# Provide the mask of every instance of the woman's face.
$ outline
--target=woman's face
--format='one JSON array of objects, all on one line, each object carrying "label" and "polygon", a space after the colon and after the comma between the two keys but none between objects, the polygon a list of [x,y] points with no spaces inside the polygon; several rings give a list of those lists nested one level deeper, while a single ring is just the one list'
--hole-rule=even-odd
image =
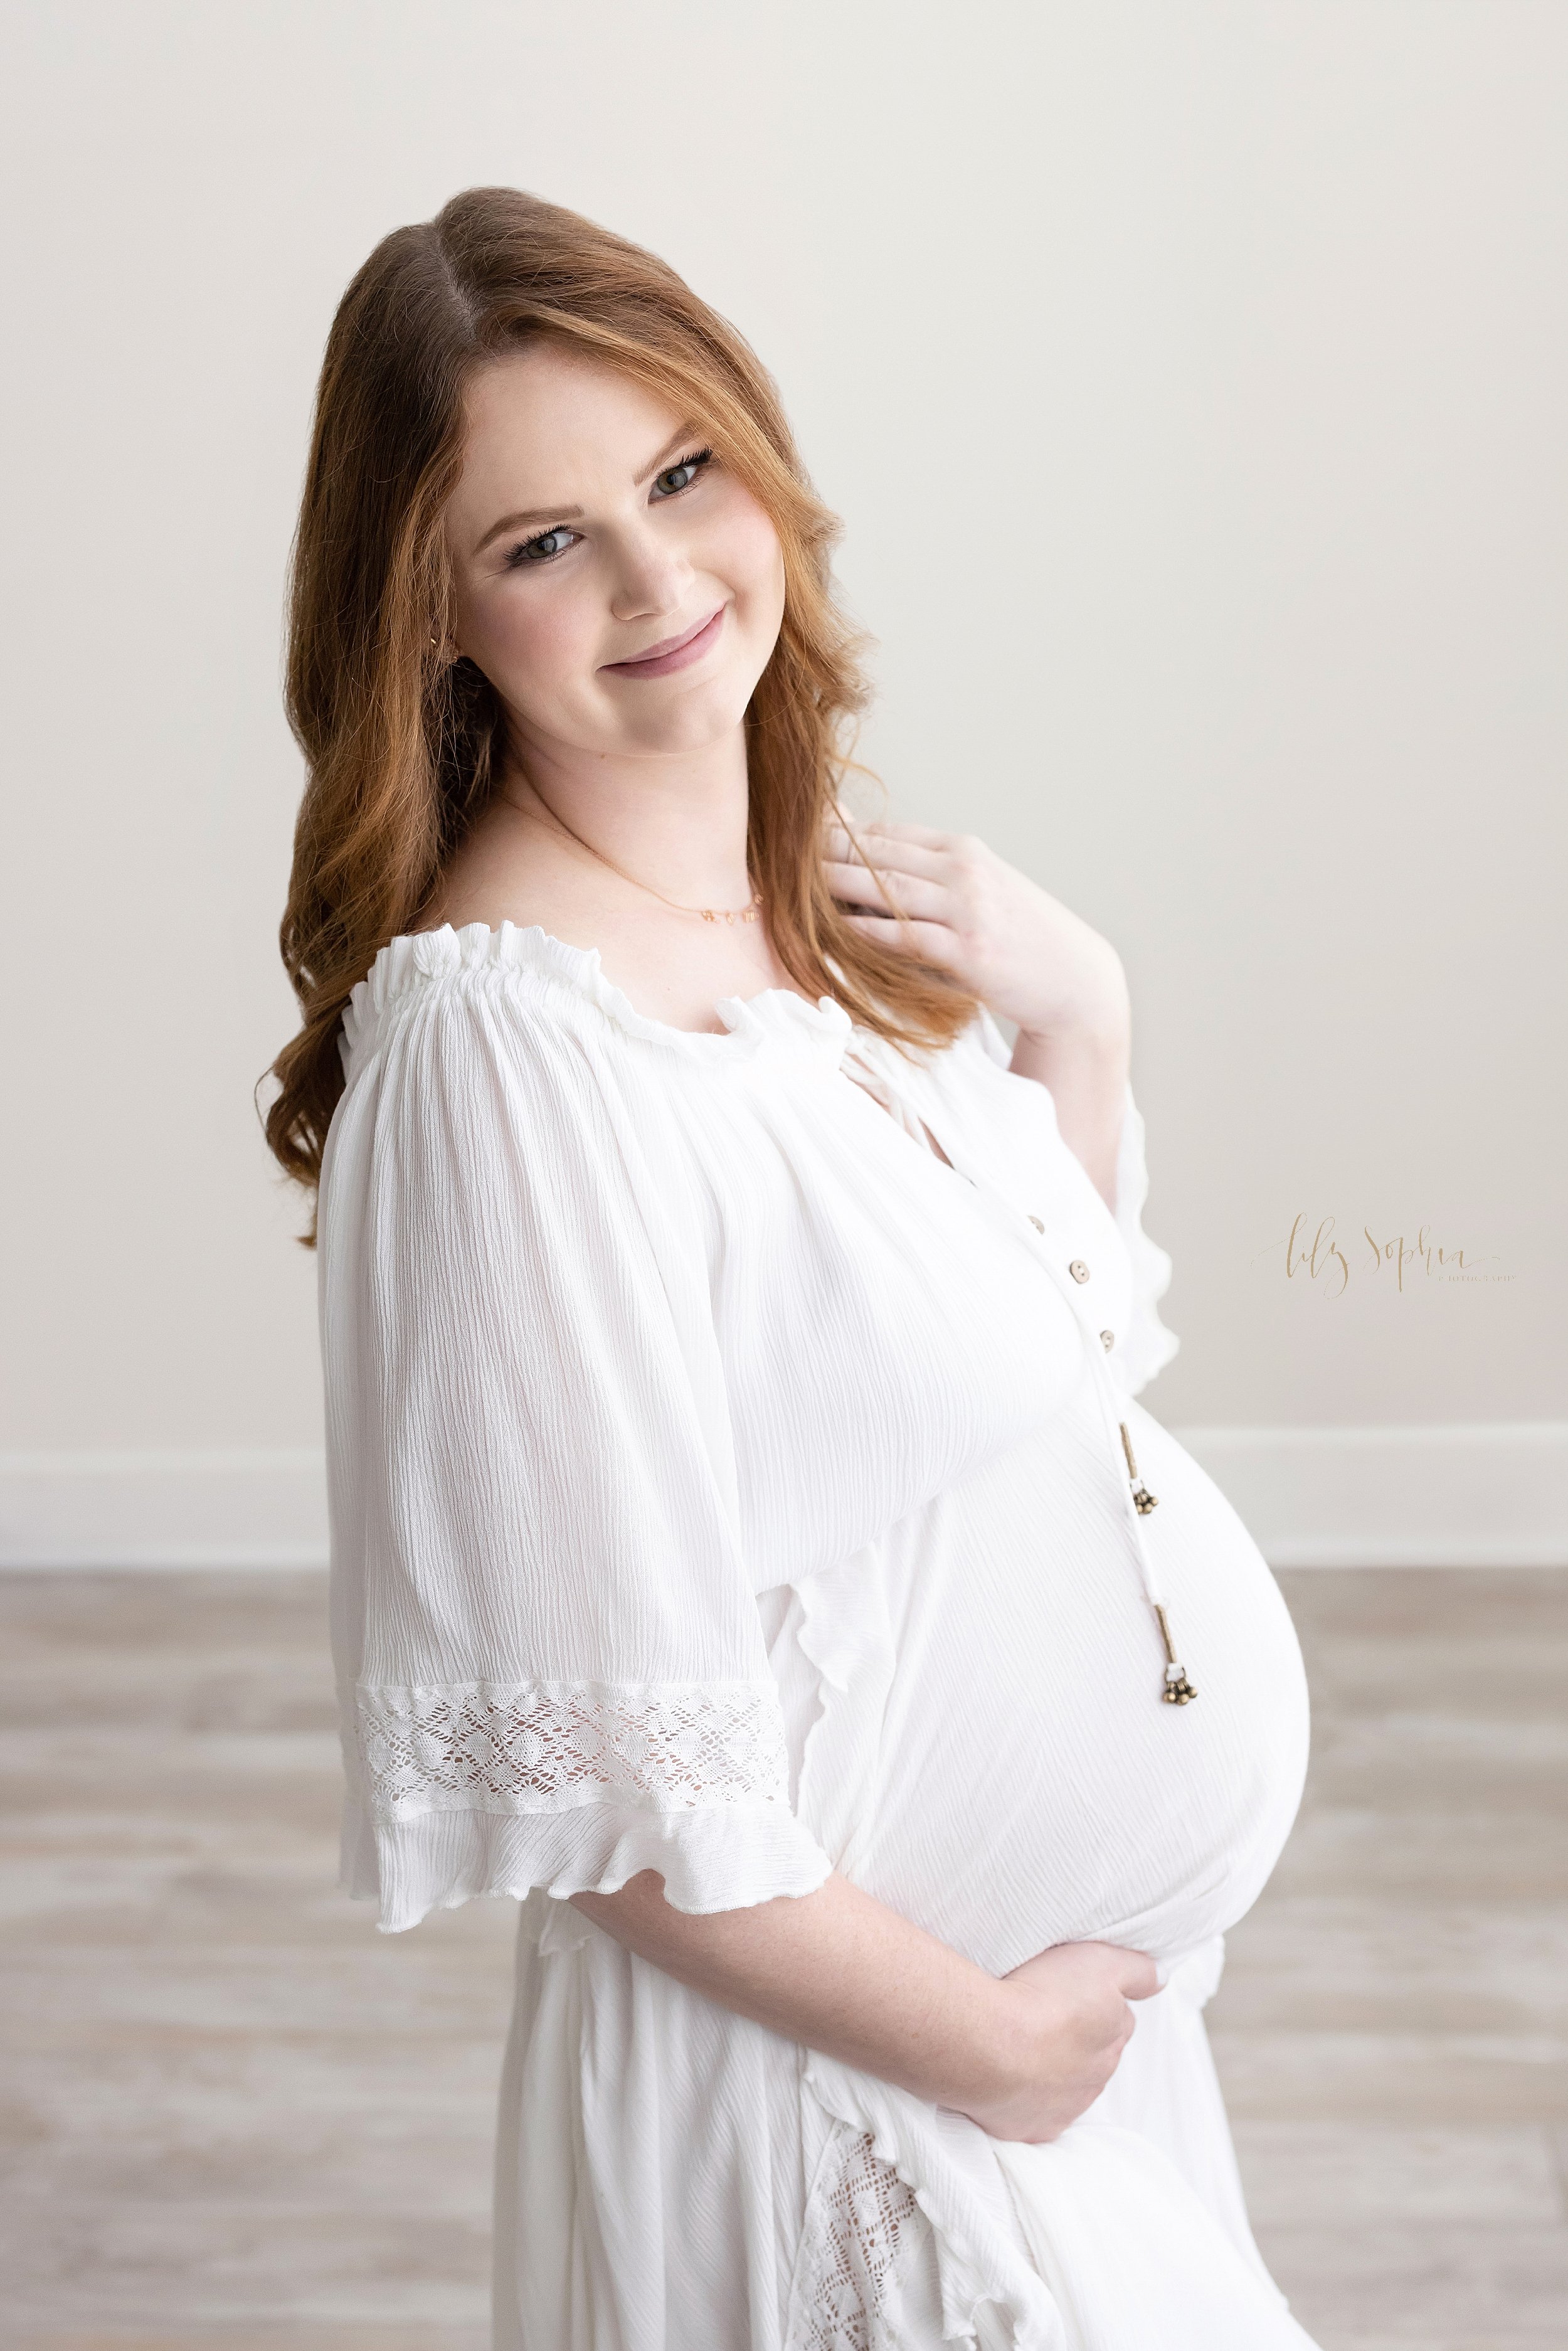
[{"label": "woman's face", "polygon": [[632,380],[546,341],[486,366],[469,388],[465,467],[447,510],[446,528],[455,593],[455,643],[487,676],[507,706],[519,746],[603,755],[696,751],[737,728],[778,637],[785,595],[779,539],[765,509],[709,451],[699,430]]}]

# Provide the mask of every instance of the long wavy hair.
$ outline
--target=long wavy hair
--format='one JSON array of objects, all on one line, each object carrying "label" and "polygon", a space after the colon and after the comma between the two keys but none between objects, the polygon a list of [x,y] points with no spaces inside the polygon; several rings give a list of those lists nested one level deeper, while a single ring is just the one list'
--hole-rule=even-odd
[{"label": "long wavy hair", "polygon": [[475,189],[453,198],[431,223],[397,229],[377,246],[347,288],[330,329],[320,378],[291,574],[286,700],[308,771],[279,942],[303,1024],[272,1065],[277,1090],[265,1118],[267,1143],[287,1174],[313,1191],[343,1077],[338,1037],[348,996],[391,938],[421,926],[448,862],[496,787],[505,749],[505,715],[496,690],[471,660],[448,657],[452,590],[442,519],[463,464],[465,385],[478,369],[541,338],[555,337],[636,380],[691,420],[771,517],[782,547],[786,587],[781,632],[746,714],[748,772],[748,862],[779,962],[807,995],[831,995],[862,1023],[903,1045],[942,1046],[972,1018],[977,1001],[943,973],[869,939],[847,922],[827,886],[821,842],[851,762],[847,729],[867,699],[855,636],[834,603],[829,559],[839,525],[811,492],[771,380],[746,341],[658,258],[570,212],[511,189]]}]

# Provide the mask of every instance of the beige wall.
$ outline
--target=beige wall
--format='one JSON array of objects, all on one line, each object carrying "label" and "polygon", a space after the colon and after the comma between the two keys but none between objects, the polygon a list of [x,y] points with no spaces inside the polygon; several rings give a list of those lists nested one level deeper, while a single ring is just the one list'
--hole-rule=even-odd
[{"label": "beige wall", "polygon": [[[248,1093],[290,1023],[274,946],[298,769],[277,706],[279,592],[315,367],[336,295],[377,235],[467,183],[504,179],[578,206],[663,251],[749,334],[780,377],[818,482],[847,518],[842,579],[880,645],[881,710],[867,741],[904,816],[979,831],[1109,931],[1132,968],[1155,1186],[1147,1221],[1178,1264],[1167,1311],[1184,1352],[1151,1399],[1168,1419],[1224,1425],[1535,1421],[1563,1412],[1563,835],[1567,13],[1553,0],[941,7],[886,0],[623,6],[39,5],[20,17],[20,100],[8,151],[6,683],[10,1138],[0,1168],[11,1299],[0,1447],[19,1450],[309,1447],[319,1437],[311,1272],[257,1139]],[[1354,1237],[1344,1295],[1284,1275],[1283,1242],[1298,1213]],[[1473,1282],[1374,1270],[1363,1228],[1476,1252]]]}]

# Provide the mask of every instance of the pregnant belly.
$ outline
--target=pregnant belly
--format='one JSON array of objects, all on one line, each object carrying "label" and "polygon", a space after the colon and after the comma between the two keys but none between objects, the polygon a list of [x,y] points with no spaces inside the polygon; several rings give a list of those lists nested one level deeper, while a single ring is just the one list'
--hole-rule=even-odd
[{"label": "pregnant belly", "polygon": [[1251,1539],[1210,1480],[1155,1422],[1138,1413],[1134,1434],[1141,1466],[1161,1505],[1146,1522],[1182,1657],[1200,1696],[1185,1708],[1162,1703],[1163,1652],[1140,1582],[1101,1426],[1075,1409],[895,1530],[883,1552],[891,1595],[891,1680],[851,1873],[858,1882],[997,1973],[1061,1940],[1105,1938],[1172,1958],[1231,1926],[1249,1907],[1276,1861],[1297,1810],[1306,1760],[1307,1705],[1299,1648],[1280,1593]]}]

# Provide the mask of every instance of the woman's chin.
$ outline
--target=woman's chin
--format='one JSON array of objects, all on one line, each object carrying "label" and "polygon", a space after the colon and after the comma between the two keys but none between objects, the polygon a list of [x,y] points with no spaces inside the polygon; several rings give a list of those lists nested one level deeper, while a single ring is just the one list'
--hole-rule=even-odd
[{"label": "woman's chin", "polygon": [[678,674],[664,680],[629,684],[616,695],[616,747],[637,756],[690,757],[704,753],[737,737],[750,695],[716,684],[677,691],[683,682]]}]

